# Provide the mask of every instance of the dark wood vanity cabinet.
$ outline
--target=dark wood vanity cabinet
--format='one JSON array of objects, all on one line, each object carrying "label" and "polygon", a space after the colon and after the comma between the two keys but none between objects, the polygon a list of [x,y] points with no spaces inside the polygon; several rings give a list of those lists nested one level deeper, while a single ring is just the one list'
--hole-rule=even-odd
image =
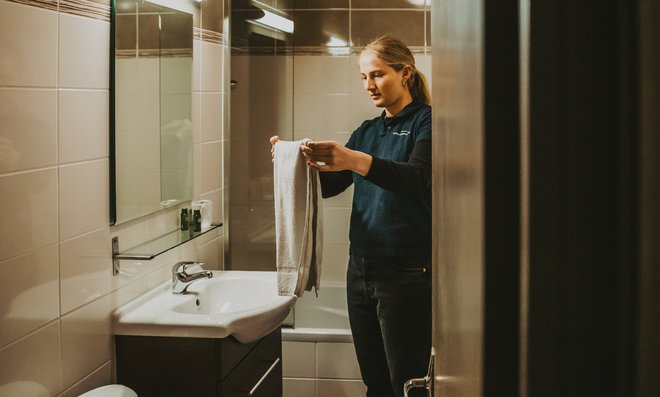
[{"label": "dark wood vanity cabinet", "polygon": [[141,397],[282,397],[281,331],[278,329],[257,342],[242,344],[232,337],[219,339],[139,336],[115,335],[117,382],[131,388]]}]

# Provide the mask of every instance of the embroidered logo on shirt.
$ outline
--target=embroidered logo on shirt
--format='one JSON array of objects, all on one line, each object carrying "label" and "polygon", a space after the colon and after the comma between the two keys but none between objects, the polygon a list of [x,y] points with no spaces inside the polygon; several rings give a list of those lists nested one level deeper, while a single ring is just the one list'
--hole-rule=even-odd
[{"label": "embroidered logo on shirt", "polygon": [[410,135],[410,131],[407,131],[403,130],[399,132],[393,132],[393,135],[402,136],[406,136]]}]

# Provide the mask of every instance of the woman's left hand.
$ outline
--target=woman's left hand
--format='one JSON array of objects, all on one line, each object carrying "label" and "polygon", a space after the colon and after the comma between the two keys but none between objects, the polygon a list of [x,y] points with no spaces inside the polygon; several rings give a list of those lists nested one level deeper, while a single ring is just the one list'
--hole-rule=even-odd
[{"label": "woman's left hand", "polygon": [[349,149],[333,141],[310,141],[305,145],[301,145],[301,150],[307,161],[308,166],[319,171],[336,171],[351,170],[363,176],[368,175],[372,160],[371,156],[362,152]]}]

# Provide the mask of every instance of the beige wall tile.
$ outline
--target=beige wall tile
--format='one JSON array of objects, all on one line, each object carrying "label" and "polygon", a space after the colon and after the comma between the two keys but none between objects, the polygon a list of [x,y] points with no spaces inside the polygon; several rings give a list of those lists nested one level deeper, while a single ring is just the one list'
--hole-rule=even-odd
[{"label": "beige wall tile", "polygon": [[193,92],[199,92],[201,89],[201,70],[202,40],[193,40],[193,54],[192,77],[192,88]]},{"label": "beige wall tile", "polygon": [[0,176],[0,207],[3,211],[5,217],[0,225],[0,261],[57,242],[58,219],[57,212],[57,168]]},{"label": "beige wall tile", "polygon": [[294,57],[294,96],[300,93],[345,94],[349,93],[349,78],[354,76],[349,76],[350,66],[349,68],[350,58],[347,56],[306,56],[302,55]]},{"label": "beige wall tile", "polygon": [[360,371],[355,353],[354,347],[352,343],[316,343],[317,355],[317,377],[322,378],[349,379],[361,379]]},{"label": "beige wall tile", "polygon": [[193,92],[192,97],[192,119],[193,139],[193,143],[197,144],[201,143],[201,138],[202,134],[201,132],[202,124],[201,115],[202,117],[201,108],[201,101],[202,93],[198,92]]},{"label": "beige wall tile", "polygon": [[215,142],[205,143],[201,145],[201,188],[200,192],[204,193],[221,188],[222,184],[222,142],[220,141]]},{"label": "beige wall tile", "polygon": [[59,310],[58,297],[59,293],[58,272],[58,256],[57,245],[51,245],[21,256],[0,262],[0,274],[11,274],[11,277],[3,277],[0,281],[0,347],[34,330],[59,317]]},{"label": "beige wall tile", "polygon": [[[1,1],[0,6],[0,52],[2,56],[2,62],[0,62],[0,86],[55,87],[57,83],[56,79],[57,61],[58,13],[6,1]],[[16,39],[20,31],[20,40]]]},{"label": "beige wall tile", "polygon": [[321,278],[321,285],[332,283],[344,284],[345,286],[349,254],[349,248],[348,244],[324,244],[323,249],[323,258]]},{"label": "beige wall tile", "polygon": [[111,297],[107,295],[61,318],[62,379],[63,387],[67,388],[89,374],[112,357],[112,336],[111,313],[113,309]]},{"label": "beige wall tile", "polygon": [[223,103],[223,94],[219,93],[201,93],[201,142],[217,141],[222,139],[222,133],[223,119],[222,115]]},{"label": "beige wall tile", "polygon": [[352,8],[377,8],[424,8],[425,0],[352,0],[351,5]]},{"label": "beige wall tile", "polygon": [[297,46],[324,46],[332,41],[335,43],[349,43],[349,10],[320,10],[306,11],[294,11],[295,30],[294,35],[294,41]]},{"label": "beige wall tile", "polygon": [[0,89],[0,173],[10,172],[55,165],[57,161],[57,95],[55,90],[13,89]]},{"label": "beige wall tile", "polygon": [[316,359],[316,353],[315,342],[282,342],[282,361],[283,365],[282,369],[284,377],[307,378],[312,378],[316,377],[316,371],[315,367]]},{"label": "beige wall tile", "polygon": [[59,345],[60,340],[59,323],[55,322],[22,339],[0,350],[0,396],[24,396],[45,397],[57,395],[61,389],[60,375],[61,365]]},{"label": "beige wall tile", "polygon": [[344,208],[340,207],[336,208],[330,207],[323,208],[324,230],[323,229],[324,237],[324,244],[335,245],[344,245],[348,244],[349,240],[350,210],[349,208]]},{"label": "beige wall tile", "polygon": [[202,55],[201,60],[201,82],[200,91],[209,92],[223,92],[222,76],[223,54],[222,48],[220,45],[204,42],[201,43],[201,51]]},{"label": "beige wall tile", "polygon": [[198,144],[194,144],[193,147],[193,197],[199,197],[203,192],[201,188],[202,174],[202,143]]},{"label": "beige wall tile", "polygon": [[94,232],[77,237],[60,244],[60,266],[61,300],[62,314],[67,313],[110,292],[113,285],[111,245],[111,239],[108,228],[106,227]]},{"label": "beige wall tile", "polygon": [[109,112],[108,91],[93,91],[89,90],[79,91],[59,90],[59,164],[108,157]]},{"label": "beige wall tile", "polygon": [[62,393],[59,397],[77,397],[84,393],[96,388],[113,383],[112,376],[112,362],[108,362],[80,381]]},{"label": "beige wall tile", "polygon": [[296,136],[298,131],[315,132],[330,132],[353,131],[354,127],[349,124],[349,94],[301,94],[295,94],[294,101],[294,124]]},{"label": "beige wall tile", "polygon": [[110,23],[61,13],[59,27],[59,87],[64,88],[88,88],[107,89],[109,85],[109,41]]},{"label": "beige wall tile", "polygon": [[94,161],[59,167],[59,205],[60,227],[60,239],[63,240],[109,225],[109,220],[108,210],[109,206],[109,194],[108,159]]},{"label": "beige wall tile", "polygon": [[353,46],[364,46],[374,39],[384,34],[391,34],[404,42],[407,46],[424,46],[425,41],[424,18],[424,10],[408,10],[353,10],[351,13],[351,38]]},{"label": "beige wall tile", "polygon": [[305,379],[283,378],[283,397],[316,397],[316,379]]},{"label": "beige wall tile", "polygon": [[317,397],[360,397],[365,395],[366,391],[366,387],[361,380],[323,380],[321,379],[317,381]]}]

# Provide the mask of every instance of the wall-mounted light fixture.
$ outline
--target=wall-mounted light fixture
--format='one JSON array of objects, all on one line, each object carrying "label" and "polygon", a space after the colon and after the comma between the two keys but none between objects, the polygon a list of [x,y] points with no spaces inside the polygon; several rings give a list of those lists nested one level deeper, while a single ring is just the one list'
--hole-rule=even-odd
[{"label": "wall-mounted light fixture", "polygon": [[267,10],[263,10],[264,16],[253,21],[255,22],[280,31],[288,33],[294,33],[294,21],[290,20]]}]

